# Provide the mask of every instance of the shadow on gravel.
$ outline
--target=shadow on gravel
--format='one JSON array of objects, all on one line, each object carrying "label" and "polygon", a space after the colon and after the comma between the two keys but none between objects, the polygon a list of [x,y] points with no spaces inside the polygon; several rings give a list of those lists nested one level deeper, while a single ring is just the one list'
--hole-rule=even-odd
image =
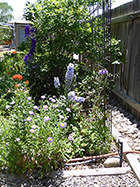
[{"label": "shadow on gravel", "polygon": [[124,108],[121,104],[116,101],[118,100],[113,99],[109,99],[108,102],[107,108],[110,109],[116,109],[114,110],[118,111],[123,114],[123,116],[129,119],[131,123],[132,122],[133,124],[137,124],[138,125],[136,126],[139,130],[140,128],[140,121],[132,114]]}]

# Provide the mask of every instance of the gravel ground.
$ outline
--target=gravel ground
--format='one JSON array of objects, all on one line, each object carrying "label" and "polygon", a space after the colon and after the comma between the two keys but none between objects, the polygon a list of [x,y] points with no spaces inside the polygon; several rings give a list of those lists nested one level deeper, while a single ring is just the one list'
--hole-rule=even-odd
[{"label": "gravel ground", "polygon": [[[1,169],[0,174],[0,186],[3,187],[140,187],[140,185],[138,181],[133,174],[132,170],[126,174],[122,175],[104,176],[98,176],[78,177],[73,177],[63,178],[61,174],[59,176],[57,175],[49,176],[46,174],[42,179],[38,177],[38,176],[37,172],[31,175],[12,175],[4,173]],[[123,118],[123,122],[125,123],[125,119],[128,123],[128,120],[131,121],[131,125],[135,124],[135,126],[139,127],[139,121],[138,121],[130,114],[123,109],[121,105],[117,104],[118,103],[114,100],[113,99],[112,106],[113,106],[112,119],[115,121],[117,114],[117,118]],[[89,164],[89,165],[71,166],[67,166],[63,169],[67,170],[88,169],[102,168],[104,167],[103,162],[106,160],[104,159],[100,160],[97,160],[95,164],[95,162]],[[131,144],[134,149],[135,144],[133,143],[135,139],[135,138],[130,135],[130,133],[122,132],[123,136],[127,139],[129,144]],[[124,161],[123,160],[122,167],[127,167],[128,163]],[[139,128],[137,128],[138,130],[137,134],[138,133],[140,132]],[[119,128],[118,127],[116,124],[116,128]],[[115,145],[114,148],[112,149],[115,149]]]}]

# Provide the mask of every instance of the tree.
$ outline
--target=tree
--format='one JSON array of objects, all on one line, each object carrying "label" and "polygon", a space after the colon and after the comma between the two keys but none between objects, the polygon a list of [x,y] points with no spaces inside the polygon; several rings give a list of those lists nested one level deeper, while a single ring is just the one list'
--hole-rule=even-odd
[{"label": "tree", "polygon": [[14,18],[12,14],[13,10],[13,9],[10,5],[9,6],[7,2],[0,2],[0,22],[2,22],[6,23],[10,21],[10,20]]}]

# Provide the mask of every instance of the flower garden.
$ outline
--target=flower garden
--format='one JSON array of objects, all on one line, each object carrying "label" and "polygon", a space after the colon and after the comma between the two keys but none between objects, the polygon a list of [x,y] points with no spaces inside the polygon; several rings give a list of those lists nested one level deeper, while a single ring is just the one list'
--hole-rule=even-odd
[{"label": "flower garden", "polygon": [[[75,1],[56,1],[47,0],[39,2],[32,6],[28,3],[24,15],[31,23],[25,27],[25,35],[26,39],[13,53],[5,53],[0,63],[0,104],[1,108],[0,113],[0,167],[6,168],[11,172],[23,173],[32,172],[35,168],[42,175],[46,172],[52,171],[63,167],[64,162],[71,158],[109,153],[113,139],[109,127],[106,123],[106,120],[109,115],[109,111],[107,111],[105,105],[108,97],[107,90],[113,88],[112,80],[114,81],[116,75],[112,75],[102,64],[103,59],[103,50],[100,51],[101,57],[100,64],[95,57],[94,58],[96,66],[93,70],[90,65],[73,58],[73,54],[89,53],[86,58],[91,62],[93,58],[92,49],[92,42],[93,34],[91,30],[91,26],[88,21],[90,18],[88,11],[89,2],[81,0]],[[120,51],[119,42],[113,39],[112,46],[112,51],[114,59],[120,61],[123,57]],[[103,45],[102,39],[98,45]],[[102,31],[97,34],[103,35]],[[95,20],[99,23],[102,20]]]}]

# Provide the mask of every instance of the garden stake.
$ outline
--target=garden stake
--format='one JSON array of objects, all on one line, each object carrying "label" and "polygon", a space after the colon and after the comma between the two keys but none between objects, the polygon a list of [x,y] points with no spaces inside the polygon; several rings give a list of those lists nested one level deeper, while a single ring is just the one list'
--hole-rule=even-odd
[{"label": "garden stake", "polygon": [[123,142],[120,141],[120,139],[118,139],[118,153],[120,157],[120,167],[122,167],[122,163],[123,149]]}]

